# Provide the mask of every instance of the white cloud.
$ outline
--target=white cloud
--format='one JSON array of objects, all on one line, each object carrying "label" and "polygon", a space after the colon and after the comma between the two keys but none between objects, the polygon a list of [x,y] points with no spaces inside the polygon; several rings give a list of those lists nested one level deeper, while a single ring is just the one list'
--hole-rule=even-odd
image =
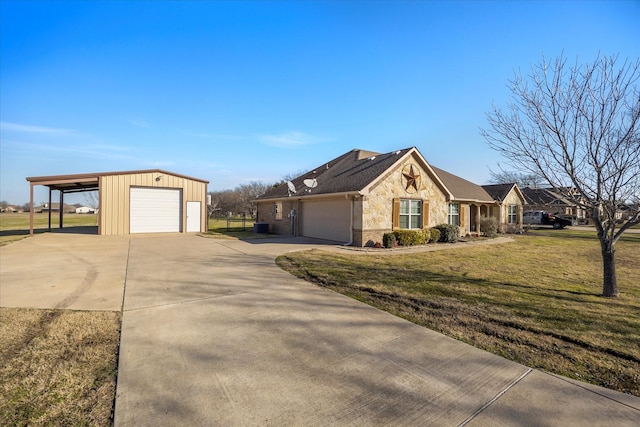
[{"label": "white cloud", "polygon": [[137,127],[146,129],[151,127],[151,124],[147,121],[143,119],[135,118],[134,119],[130,119],[129,122],[132,125]]},{"label": "white cloud", "polygon": [[15,154],[25,152],[31,155],[35,152],[40,153],[59,153],[67,155],[79,155],[84,157],[110,159],[115,160],[119,159],[126,160],[134,158],[132,155],[125,154],[132,149],[126,147],[111,145],[74,145],[72,144],[58,145],[35,143],[21,141],[3,140],[3,150],[10,151]]},{"label": "white cloud", "polygon": [[0,129],[4,131],[8,131],[28,133],[54,134],[63,135],[68,135],[78,133],[75,131],[70,129],[58,128],[54,128],[38,126],[20,124],[8,122],[0,122]]},{"label": "white cloud", "polygon": [[284,133],[268,135],[257,135],[258,139],[263,143],[267,145],[283,148],[295,148],[313,143],[319,140],[305,133],[297,131],[284,132]]}]

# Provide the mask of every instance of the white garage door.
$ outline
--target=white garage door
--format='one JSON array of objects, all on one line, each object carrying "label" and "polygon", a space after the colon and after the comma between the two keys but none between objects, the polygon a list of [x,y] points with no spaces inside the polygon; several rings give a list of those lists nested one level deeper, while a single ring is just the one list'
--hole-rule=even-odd
[{"label": "white garage door", "polygon": [[311,237],[340,242],[349,242],[351,239],[351,223],[350,218],[351,212],[350,205],[351,201],[344,199],[339,200],[319,201],[304,201],[301,206],[301,212],[299,212],[299,218],[300,232],[302,236]]},{"label": "white garage door", "polygon": [[139,188],[132,187],[130,190],[130,233],[180,232],[181,218],[180,205],[181,207],[181,190],[175,189]]}]

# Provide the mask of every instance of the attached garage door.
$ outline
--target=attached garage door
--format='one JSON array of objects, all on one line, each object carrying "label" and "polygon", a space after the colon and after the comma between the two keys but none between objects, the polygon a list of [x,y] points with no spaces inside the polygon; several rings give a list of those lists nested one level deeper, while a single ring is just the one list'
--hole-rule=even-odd
[{"label": "attached garage door", "polygon": [[181,190],[175,189],[139,188],[132,187],[130,190],[130,233],[180,232],[181,214],[180,210],[181,204]]},{"label": "attached garage door", "polygon": [[351,201],[344,199],[319,201],[304,201],[298,218],[300,226],[301,235],[310,237],[341,242],[347,242],[351,241],[351,223],[350,218],[351,212],[350,205]]}]

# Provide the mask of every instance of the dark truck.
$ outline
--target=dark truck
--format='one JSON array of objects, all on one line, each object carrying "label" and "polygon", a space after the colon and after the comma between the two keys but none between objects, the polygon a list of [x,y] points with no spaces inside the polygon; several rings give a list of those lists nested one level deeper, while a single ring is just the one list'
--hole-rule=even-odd
[{"label": "dark truck", "polygon": [[523,224],[528,225],[551,225],[555,229],[561,229],[567,226],[572,225],[572,220],[553,215],[545,211],[528,211],[523,213]]}]

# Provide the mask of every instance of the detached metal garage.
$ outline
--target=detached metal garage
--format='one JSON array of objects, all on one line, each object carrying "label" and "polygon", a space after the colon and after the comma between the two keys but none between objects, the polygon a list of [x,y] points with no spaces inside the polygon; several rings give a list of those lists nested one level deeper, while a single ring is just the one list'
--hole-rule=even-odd
[{"label": "detached metal garage", "polygon": [[[60,191],[60,206],[63,205],[64,194],[97,190],[99,195],[98,235],[124,235],[132,233],[203,232],[207,230],[206,199],[208,181],[190,177],[158,169],[149,170],[34,177],[26,178],[31,184],[31,206],[30,233],[33,234],[33,186],[38,185],[48,186],[49,190],[49,203],[53,190]],[[62,211],[59,224],[62,228]]]}]

